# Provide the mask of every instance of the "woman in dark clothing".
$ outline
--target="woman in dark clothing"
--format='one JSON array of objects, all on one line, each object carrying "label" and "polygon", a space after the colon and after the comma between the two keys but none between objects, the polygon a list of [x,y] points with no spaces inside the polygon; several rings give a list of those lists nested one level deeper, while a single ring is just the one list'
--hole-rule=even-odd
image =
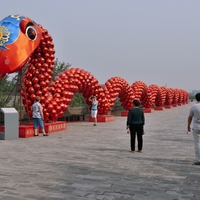
[{"label": "woman in dark clothing", "polygon": [[140,106],[140,102],[138,100],[134,100],[133,103],[133,108],[129,111],[127,119],[127,125],[126,129],[129,130],[130,130],[130,136],[131,152],[134,152],[135,150],[135,138],[137,134],[138,149],[138,152],[140,152],[142,151],[143,143],[143,138],[144,128],[143,128],[145,123],[145,119],[143,111],[139,106]]}]

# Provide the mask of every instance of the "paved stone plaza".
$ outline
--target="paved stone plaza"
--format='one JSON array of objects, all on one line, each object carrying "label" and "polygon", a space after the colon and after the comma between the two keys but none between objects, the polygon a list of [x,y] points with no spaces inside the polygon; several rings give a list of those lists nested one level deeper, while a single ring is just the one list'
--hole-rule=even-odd
[{"label": "paved stone plaza", "polygon": [[156,111],[152,113],[145,113],[146,121],[144,141],[144,148],[142,153],[137,152],[133,153],[129,152],[130,148],[129,135],[125,132],[126,117],[115,117],[114,122],[100,123],[94,128],[91,122],[83,122],[67,123],[67,131],[53,133],[48,137],[44,137],[22,138],[15,140],[0,141],[0,199],[7,200],[72,200],[143,200],[200,200],[200,166],[193,165],[194,159],[194,148],[192,134],[186,134],[187,120],[189,109],[192,103],[163,111]]}]

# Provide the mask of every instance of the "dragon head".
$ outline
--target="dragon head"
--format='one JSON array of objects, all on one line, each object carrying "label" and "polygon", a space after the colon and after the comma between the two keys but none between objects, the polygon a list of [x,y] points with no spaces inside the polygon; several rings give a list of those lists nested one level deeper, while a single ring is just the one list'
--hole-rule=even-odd
[{"label": "dragon head", "polygon": [[12,73],[17,71],[21,69],[26,63],[33,52],[38,46],[41,40],[42,36],[42,31],[39,25],[29,18],[21,15],[11,15],[7,17],[0,21],[0,78],[2,78],[8,73]]}]

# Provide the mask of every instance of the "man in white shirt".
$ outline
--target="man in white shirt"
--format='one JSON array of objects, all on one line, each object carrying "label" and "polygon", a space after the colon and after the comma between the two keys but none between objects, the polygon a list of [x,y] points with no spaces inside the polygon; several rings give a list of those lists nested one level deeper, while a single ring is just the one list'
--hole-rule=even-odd
[{"label": "man in white shirt", "polygon": [[200,129],[200,93],[197,93],[195,96],[195,97],[197,101],[194,105],[192,105],[189,112],[188,123],[188,129],[189,133],[191,131],[191,127],[190,126],[193,119],[193,129],[192,127],[193,132],[194,144],[195,149],[195,153],[196,161],[193,163],[196,165],[200,165],[200,150],[199,145]]}]

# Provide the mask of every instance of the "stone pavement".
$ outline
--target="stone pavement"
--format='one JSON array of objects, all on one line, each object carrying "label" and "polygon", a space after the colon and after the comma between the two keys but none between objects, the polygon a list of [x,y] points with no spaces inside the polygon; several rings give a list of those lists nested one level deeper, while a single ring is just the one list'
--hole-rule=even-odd
[{"label": "stone pavement", "polygon": [[126,117],[115,117],[115,121],[106,123],[99,123],[97,127],[93,127],[91,122],[82,122],[68,123],[66,131],[53,133],[48,137],[44,137],[22,138],[15,140],[0,141],[0,199],[7,200],[109,200],[200,200],[200,166],[193,165],[194,157],[194,148],[192,134],[186,134],[187,120],[189,109],[192,103],[163,111],[156,111],[152,113],[145,113],[146,121],[144,141],[144,148],[142,153],[137,152],[133,153],[129,152],[130,146],[129,135],[125,132]]}]

